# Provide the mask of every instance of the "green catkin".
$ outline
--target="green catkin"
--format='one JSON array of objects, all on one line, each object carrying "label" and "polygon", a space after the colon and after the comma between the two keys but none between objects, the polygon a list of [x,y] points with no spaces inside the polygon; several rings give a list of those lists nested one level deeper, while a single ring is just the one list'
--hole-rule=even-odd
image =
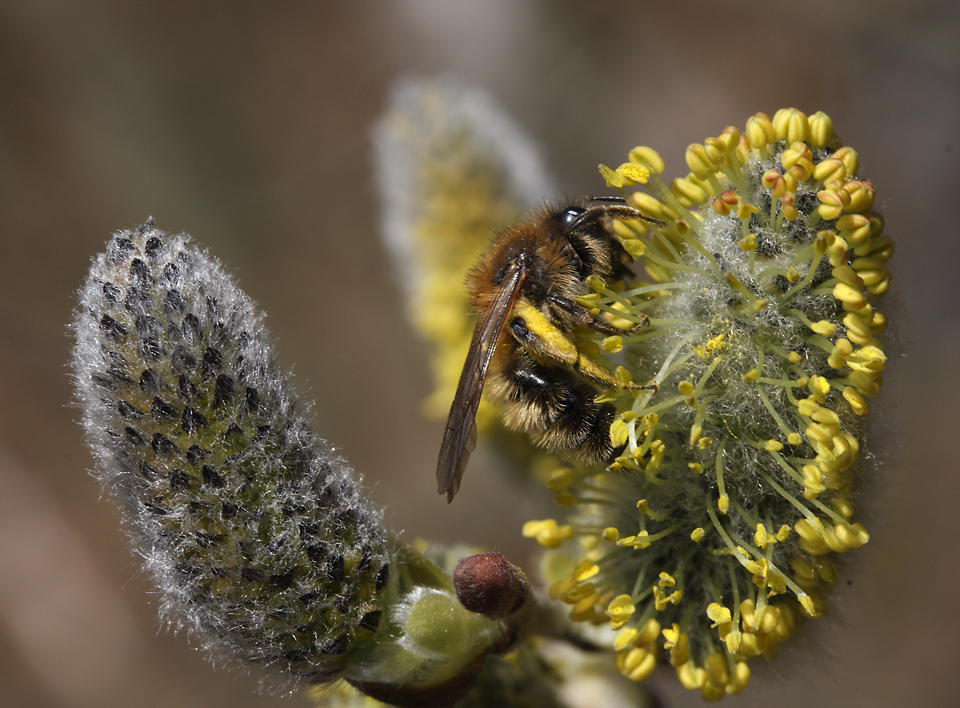
[{"label": "green catkin", "polygon": [[352,472],[308,426],[299,404],[275,361],[261,320],[252,303],[214,261],[179,236],[166,236],[148,222],[140,230],[118,233],[94,264],[83,288],[76,323],[75,376],[87,437],[97,457],[100,482],[121,502],[138,551],[161,591],[162,614],[174,625],[195,631],[213,656],[264,665],[281,674],[324,681],[340,675],[354,654],[374,638],[383,616],[382,596],[391,576],[390,548],[379,514],[360,496]]}]

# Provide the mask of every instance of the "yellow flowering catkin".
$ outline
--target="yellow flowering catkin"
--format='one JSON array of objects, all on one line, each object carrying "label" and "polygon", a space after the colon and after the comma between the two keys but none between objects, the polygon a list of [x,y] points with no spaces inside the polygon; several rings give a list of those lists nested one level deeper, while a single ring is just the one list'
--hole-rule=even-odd
[{"label": "yellow flowering catkin", "polygon": [[[665,164],[651,148],[636,148],[619,168],[600,167],[609,187],[618,188],[630,204],[663,223],[617,222],[616,235],[653,282],[596,285],[587,303],[614,318],[650,318],[651,327],[618,337],[615,350],[633,381],[656,381],[658,391],[620,391],[611,435],[626,449],[608,469],[566,470],[551,487],[569,514],[559,522],[586,548],[572,572],[553,586],[553,594],[572,606],[572,619],[614,627],[617,668],[635,681],[648,675],[659,657],[672,663],[682,684],[711,700],[740,691],[749,682],[749,658],[772,655],[802,617],[823,614],[825,590],[837,579],[833,556],[864,545],[869,534],[853,517],[853,492],[862,461],[862,420],[881,385],[886,358],[880,337],[887,320],[875,305],[889,286],[893,242],[883,234],[883,218],[873,211],[874,185],[858,176],[858,155],[836,138],[829,116],[788,109],[750,117],[743,132],[733,127],[686,150],[689,174],[668,184],[660,178]],[[639,183],[648,190],[629,193],[623,189]],[[548,546],[563,543],[556,534],[548,534]]]}]

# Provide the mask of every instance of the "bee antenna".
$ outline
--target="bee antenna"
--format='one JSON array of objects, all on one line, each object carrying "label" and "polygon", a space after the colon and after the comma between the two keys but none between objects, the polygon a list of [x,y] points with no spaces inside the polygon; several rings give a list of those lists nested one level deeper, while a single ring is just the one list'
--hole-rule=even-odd
[{"label": "bee antenna", "polygon": [[[594,219],[604,216],[625,219],[638,219],[664,227],[663,221],[645,215],[638,209],[629,205],[623,197],[617,196],[590,197],[589,202],[600,202],[600,204],[587,208],[576,220],[571,226],[575,227]],[[606,206],[604,202],[612,204],[612,206]]]},{"label": "bee antenna", "polygon": [[626,200],[623,196],[617,195],[602,195],[600,196],[587,197],[587,201],[591,203],[594,202],[604,202],[620,204],[626,204]]}]

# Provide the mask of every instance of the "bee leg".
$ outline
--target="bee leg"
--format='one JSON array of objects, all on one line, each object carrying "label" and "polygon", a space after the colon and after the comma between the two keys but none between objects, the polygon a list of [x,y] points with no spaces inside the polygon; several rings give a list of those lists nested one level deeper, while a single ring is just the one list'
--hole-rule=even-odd
[{"label": "bee leg", "polygon": [[[570,340],[538,310],[522,300],[515,309],[516,315],[508,327],[512,335],[533,357],[554,362],[573,369],[583,377],[601,387],[613,390],[627,389],[632,390],[651,388],[634,384],[624,384],[617,380],[608,370],[580,352]],[[596,320],[584,308],[592,324]],[[613,329],[617,333],[623,333],[623,330]]]},{"label": "bee leg", "polygon": [[586,462],[611,462],[623,448],[613,448],[610,438],[610,427],[616,411],[611,404],[595,402],[596,390],[581,380],[569,370],[538,363],[520,346],[510,353],[504,367],[502,383],[496,386],[504,398],[505,419],[509,426],[527,432],[536,444],[551,452]]},{"label": "bee leg", "polygon": [[518,342],[536,357],[553,361],[568,367],[575,366],[579,353],[574,344],[541,312],[525,301],[521,301],[514,310],[515,316],[509,326],[511,333]]},{"label": "bee leg", "polygon": [[573,300],[555,295],[548,295],[547,300],[555,307],[570,317],[574,324],[591,328],[604,334],[611,335],[631,334],[649,325],[649,319],[644,315],[642,321],[631,328],[626,330],[617,327],[609,323],[599,315],[592,314],[589,309]]}]

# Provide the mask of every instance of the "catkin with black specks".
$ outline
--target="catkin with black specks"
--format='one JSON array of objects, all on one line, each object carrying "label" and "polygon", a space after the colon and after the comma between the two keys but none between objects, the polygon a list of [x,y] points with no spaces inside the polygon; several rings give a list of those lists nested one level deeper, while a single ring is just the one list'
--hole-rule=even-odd
[{"label": "catkin with black specks", "polygon": [[193,245],[186,236],[163,234],[149,221],[138,229],[117,233],[94,263],[82,288],[75,323],[74,378],[86,433],[101,483],[121,505],[136,550],[161,591],[161,614],[173,625],[193,631],[215,660],[267,666],[284,684],[335,680],[373,640],[383,617],[390,565],[390,543],[379,512],[360,496],[354,472],[310,428],[287,378],[277,366],[261,314],[216,261]]}]

